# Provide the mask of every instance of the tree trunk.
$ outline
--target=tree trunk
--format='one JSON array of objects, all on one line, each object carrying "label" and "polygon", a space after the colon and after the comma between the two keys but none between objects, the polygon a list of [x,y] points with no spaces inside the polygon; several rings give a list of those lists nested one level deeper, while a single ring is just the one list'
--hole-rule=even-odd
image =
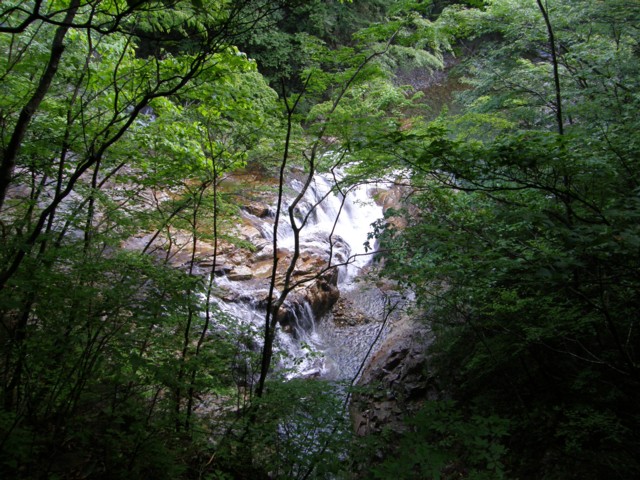
[{"label": "tree trunk", "polygon": [[8,144],[2,153],[2,159],[0,163],[0,212],[5,201],[7,191],[11,183],[17,157],[22,141],[33,118],[50,87],[51,83],[57,72],[64,49],[64,39],[67,33],[80,5],[80,0],[73,0],[61,24],[56,30],[50,52],[49,60],[35,91],[27,103],[22,109]]}]

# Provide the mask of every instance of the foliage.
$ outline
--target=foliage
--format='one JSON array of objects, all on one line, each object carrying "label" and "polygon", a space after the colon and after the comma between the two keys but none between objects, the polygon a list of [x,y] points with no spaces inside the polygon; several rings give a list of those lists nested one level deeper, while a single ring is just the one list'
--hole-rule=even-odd
[{"label": "foliage", "polygon": [[243,426],[236,426],[236,435],[226,439],[225,448],[241,451],[244,455],[227,455],[238,463],[225,466],[238,478],[257,477],[260,471],[268,472],[269,478],[298,479],[310,478],[315,479],[345,478],[348,473],[344,471],[344,463],[351,441],[350,425],[344,411],[341,398],[337,393],[341,386],[321,381],[311,381],[304,379],[294,379],[289,381],[273,380],[267,386],[268,394],[256,400],[252,405],[254,420]]},{"label": "foliage", "polygon": [[[248,333],[215,306],[217,257],[222,243],[252,247],[234,235],[239,196],[250,193],[224,184],[225,176],[238,170],[295,172],[310,180],[319,169],[345,176],[336,189],[394,174],[408,201],[375,228],[384,248],[386,274],[414,291],[438,338],[432,350],[441,386],[454,401],[429,401],[401,436],[384,437],[398,447],[369,471],[379,478],[633,478],[640,475],[638,392],[639,221],[639,7],[632,2],[490,0],[485,2],[192,0],[8,0],[0,8],[0,475],[23,478],[349,478],[347,456],[360,463],[335,386],[317,381],[267,379],[272,352],[258,366]],[[399,86],[406,72],[429,73],[455,52],[469,88],[460,95],[466,111],[427,122],[413,86]],[[287,277],[280,303],[293,286],[294,259]],[[275,328],[268,308],[265,353]],[[207,275],[198,274],[203,260],[213,265]],[[255,398],[253,388],[257,370],[262,371]]]},{"label": "foliage", "polygon": [[[382,14],[384,2],[335,3],[336,13],[321,1],[302,7],[300,2],[181,0],[140,2],[90,0],[46,1],[4,2],[0,12],[0,129],[2,152],[0,174],[0,302],[2,357],[0,361],[0,466],[3,476],[67,478],[182,478],[223,477],[243,471],[258,475],[271,471],[289,478],[327,477],[341,471],[341,464],[326,461],[343,448],[347,436],[344,419],[324,384],[293,382],[270,386],[269,394],[255,401],[251,398],[256,365],[249,334],[215,306],[217,257],[223,242],[249,248],[248,242],[234,237],[238,191],[223,184],[226,174],[248,168],[273,173],[273,158],[282,158],[282,132],[289,127],[298,163],[321,156],[323,134],[355,139],[358,130],[340,131],[340,126],[378,119],[391,126],[406,98],[368,61],[386,51],[378,45],[330,51],[313,35],[346,43],[352,31]],[[303,58],[286,75],[305,75],[307,108],[283,118],[277,96],[256,69],[256,64],[232,45],[247,37],[256,45],[275,45],[278,56],[285,49]],[[250,445],[251,469],[236,468],[247,450],[232,441],[237,418]],[[266,28],[288,16],[310,19],[304,25],[280,23],[285,35]],[[198,273],[207,260],[212,264],[209,276]],[[342,101],[358,108],[356,115],[339,106]],[[315,138],[310,148],[299,123]],[[318,402],[303,412],[309,396]],[[281,446],[272,458],[272,440]],[[281,410],[284,401],[295,409]]]},{"label": "foliage", "polygon": [[387,7],[387,2],[380,0],[356,0],[348,2],[333,0],[327,1],[314,0],[296,3],[289,8],[274,12],[273,17],[263,19],[274,27],[250,33],[239,41],[240,48],[257,61],[260,70],[269,80],[274,89],[281,91],[284,82],[288,90],[301,92],[305,69],[317,64],[316,53],[326,48],[333,50],[346,46],[353,46],[351,35],[373,21],[383,20]]},{"label": "foliage", "polygon": [[374,478],[433,479],[463,478],[478,479],[505,479],[504,467],[501,462],[506,450],[501,441],[507,434],[508,423],[498,417],[474,415],[465,420],[459,407],[452,401],[428,402],[419,413],[408,421],[409,430],[401,436],[400,440],[396,445],[397,450],[373,469]]},{"label": "foliage", "polygon": [[214,397],[240,395],[244,362],[251,362],[242,335],[212,303],[203,304],[214,288],[195,273],[197,242],[216,242],[221,233],[210,225],[223,226],[236,211],[226,193],[215,190],[225,172],[245,166],[251,148],[277,131],[275,95],[258,75],[253,64],[229,42],[275,8],[270,2],[117,2],[72,0],[68,2],[11,2],[1,7],[0,39],[2,182],[0,280],[1,345],[0,472],[8,477],[189,478],[213,468],[202,455],[210,448],[209,438],[194,410],[207,408]]},{"label": "foliage", "polygon": [[638,385],[637,333],[638,205],[638,156],[637,86],[638,32],[630,23],[639,13],[636,6],[628,3],[554,2],[548,12],[555,32],[560,80],[556,95],[553,88],[554,65],[542,12],[534,3],[495,0],[483,10],[445,10],[476,36],[494,34],[497,39],[468,59],[472,89],[465,93],[469,112],[461,118],[442,117],[427,126],[414,121],[412,130],[389,136],[385,143],[411,172],[413,193],[402,215],[408,224],[406,229],[387,227],[382,240],[389,250],[387,272],[413,288],[421,305],[429,311],[438,340],[434,347],[444,388],[463,404],[495,413],[511,421],[509,454],[505,459],[506,473],[517,478],[632,478],[638,474],[638,415],[634,400]]}]

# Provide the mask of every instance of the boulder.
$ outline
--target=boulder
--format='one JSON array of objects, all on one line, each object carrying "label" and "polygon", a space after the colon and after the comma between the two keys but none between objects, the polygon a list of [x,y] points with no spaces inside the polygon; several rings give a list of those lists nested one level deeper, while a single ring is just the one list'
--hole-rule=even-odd
[{"label": "boulder", "polygon": [[324,278],[320,278],[304,290],[304,295],[309,303],[314,314],[318,318],[328,313],[340,297],[340,293],[338,287],[333,283]]},{"label": "boulder", "polygon": [[271,210],[269,206],[261,203],[256,202],[252,202],[243,206],[242,209],[251,215],[260,218],[266,218],[271,216]]},{"label": "boulder", "polygon": [[244,281],[252,279],[254,277],[254,273],[252,269],[248,267],[244,266],[236,266],[229,272],[227,276],[228,276],[229,280],[236,281]]}]

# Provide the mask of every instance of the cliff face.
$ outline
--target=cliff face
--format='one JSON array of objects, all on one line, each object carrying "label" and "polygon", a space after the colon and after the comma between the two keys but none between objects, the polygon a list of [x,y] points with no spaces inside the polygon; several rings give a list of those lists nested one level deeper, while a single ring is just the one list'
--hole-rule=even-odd
[{"label": "cliff face", "polygon": [[407,318],[396,324],[393,330],[369,360],[357,384],[363,390],[354,396],[351,407],[352,420],[355,432],[359,435],[380,433],[385,427],[397,432],[404,430],[404,419],[419,409],[425,401],[439,398],[439,393],[430,366],[427,350],[432,340],[431,332]]}]

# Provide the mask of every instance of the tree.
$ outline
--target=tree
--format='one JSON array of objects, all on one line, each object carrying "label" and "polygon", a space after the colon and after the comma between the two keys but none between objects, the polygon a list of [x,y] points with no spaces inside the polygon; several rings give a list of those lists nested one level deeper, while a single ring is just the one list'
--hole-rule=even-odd
[{"label": "tree", "polygon": [[282,81],[286,84],[287,90],[299,92],[304,81],[303,72],[310,67],[317,65],[318,56],[322,56],[323,49],[337,50],[346,46],[354,46],[353,34],[371,23],[384,20],[388,2],[378,0],[372,1],[312,0],[274,13],[274,17],[263,20],[274,25],[274,28],[252,32],[240,39],[239,45],[249,56],[257,61],[260,72],[267,78],[274,89],[280,90]]},{"label": "tree", "polygon": [[498,415],[511,421],[507,472],[515,477],[558,478],[632,477],[638,474],[638,414],[633,399],[638,388],[636,317],[638,255],[636,160],[638,156],[636,104],[638,31],[632,24],[640,10],[626,1],[601,4],[582,2],[527,3],[495,0],[483,10],[444,10],[443,15],[452,15],[461,31],[498,38],[469,59],[473,89],[464,94],[469,103],[466,113],[457,118],[444,116],[429,125],[419,125],[388,142],[411,169],[414,192],[405,215],[409,226],[402,231],[388,227],[383,238],[389,250],[387,272],[412,287],[434,324],[440,378],[443,388],[475,413]]},{"label": "tree", "polygon": [[[193,274],[194,256],[185,274],[168,263],[121,247],[142,229],[166,231],[173,226],[191,229],[193,245],[203,237],[202,224],[207,218],[203,205],[223,171],[242,161],[255,140],[248,138],[268,113],[274,95],[255,73],[253,64],[232,46],[233,40],[285,3],[256,1],[224,2],[171,1],[167,2],[97,1],[43,2],[4,2],[0,12],[0,61],[3,89],[0,99],[2,138],[0,301],[2,356],[0,363],[0,462],[3,474],[26,478],[81,475],[118,476],[127,471],[139,477],[177,478],[201,448],[191,420],[197,395],[235,388],[232,364],[237,338],[204,335],[213,321],[225,323],[225,316],[199,303],[199,293],[211,294],[211,287]],[[160,189],[175,195],[170,201],[159,200]],[[198,100],[192,89],[198,88],[208,97]],[[215,340],[215,351],[204,347]],[[219,202],[213,212],[220,219]],[[199,310],[207,314],[202,323]]]},{"label": "tree", "polygon": [[[296,279],[294,274],[300,253],[300,235],[317,205],[296,219],[297,208],[314,180],[315,174],[323,169],[332,173],[336,182],[335,189],[344,198],[354,183],[362,180],[362,172],[358,172],[360,162],[352,160],[352,156],[361,155],[369,148],[368,142],[380,136],[403,128],[397,117],[402,107],[411,104],[404,91],[390,83],[390,72],[381,66],[383,58],[394,54],[394,46],[408,50],[407,45],[417,44],[426,49],[427,44],[421,44],[425,37],[432,37],[430,44],[434,54],[421,53],[429,57],[433,66],[441,66],[441,49],[446,47],[446,39],[435,34],[430,30],[425,36],[415,33],[417,24],[437,30],[432,24],[411,16],[399,15],[395,21],[383,26],[375,25],[360,32],[356,37],[363,43],[357,48],[345,48],[316,53],[317,65],[307,70],[303,90],[290,98],[283,92],[287,128],[278,180],[279,189],[274,222],[273,251],[278,252],[277,233],[284,207],[283,202],[287,168],[293,154],[294,140],[294,122],[302,109],[306,138],[310,139],[307,149],[303,147],[297,154],[304,158],[304,173],[303,186],[287,207],[289,220],[294,236],[294,248],[281,285],[276,282],[279,258],[274,255],[266,312],[261,367],[256,393],[259,398],[263,395],[271,361],[279,311],[289,294],[297,287],[313,279],[309,278]],[[334,237],[331,231],[328,266],[312,278],[316,278],[337,267],[333,258]],[[344,167],[352,167],[356,174],[351,178],[339,182],[336,171]],[[306,108],[300,107],[306,96],[316,100],[315,106],[310,101]],[[353,262],[351,257],[346,263]]]}]

